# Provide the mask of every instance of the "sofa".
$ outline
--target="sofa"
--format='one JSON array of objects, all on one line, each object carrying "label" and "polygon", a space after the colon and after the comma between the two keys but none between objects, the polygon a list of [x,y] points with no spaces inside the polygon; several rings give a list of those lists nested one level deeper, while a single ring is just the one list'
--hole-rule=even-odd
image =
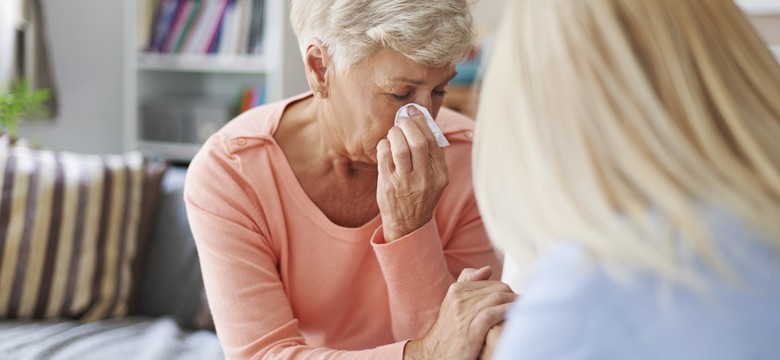
[{"label": "sofa", "polygon": [[[222,359],[223,355],[208,312],[196,251],[187,220],[182,196],[186,167],[169,165],[140,154],[88,156],[9,147],[0,143],[0,359]],[[73,234],[93,234],[74,246],[68,244]],[[103,222],[92,227],[87,218],[90,213]],[[32,240],[37,236],[46,241],[41,245]],[[71,188],[64,184],[69,180],[76,180]],[[73,221],[74,213],[85,218]],[[118,252],[112,252],[113,244],[117,244]],[[79,276],[67,277],[68,272]]]}]

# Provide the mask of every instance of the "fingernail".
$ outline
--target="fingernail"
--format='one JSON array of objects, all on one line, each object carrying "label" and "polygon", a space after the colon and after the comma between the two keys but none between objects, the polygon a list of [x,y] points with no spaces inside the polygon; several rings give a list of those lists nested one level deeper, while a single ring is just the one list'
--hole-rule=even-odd
[{"label": "fingernail", "polygon": [[409,115],[411,116],[419,114],[419,110],[414,106],[410,106],[408,110]]}]

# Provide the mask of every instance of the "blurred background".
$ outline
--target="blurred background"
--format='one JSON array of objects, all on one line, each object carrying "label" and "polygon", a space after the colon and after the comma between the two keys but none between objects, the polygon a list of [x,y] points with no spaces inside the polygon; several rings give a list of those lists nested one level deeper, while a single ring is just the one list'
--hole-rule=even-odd
[{"label": "blurred background", "polygon": [[[118,153],[139,148],[167,159],[186,163],[204,139],[242,109],[307,91],[296,41],[287,21],[289,2],[278,0],[1,0],[0,5],[0,84],[12,74],[25,77],[38,86],[51,88],[54,102],[48,118],[25,121],[20,124],[19,136],[50,149],[92,153]],[[476,90],[472,85],[489,47],[491,34],[500,19],[505,0],[482,0],[475,3],[474,13],[479,39],[471,56],[459,66],[459,75],[450,87],[446,105],[470,115],[474,115]],[[780,45],[780,0],[737,0],[770,45]]]}]

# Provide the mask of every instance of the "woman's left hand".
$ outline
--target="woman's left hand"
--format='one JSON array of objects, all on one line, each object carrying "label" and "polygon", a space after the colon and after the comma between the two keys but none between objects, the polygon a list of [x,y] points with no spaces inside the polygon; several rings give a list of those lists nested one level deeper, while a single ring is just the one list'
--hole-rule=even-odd
[{"label": "woman's left hand", "polygon": [[409,109],[410,119],[399,119],[397,126],[391,128],[386,139],[381,140],[377,146],[378,174],[377,199],[383,225],[385,241],[392,242],[416,230],[432,219],[434,210],[442,193],[449,181],[448,171],[443,152],[439,146],[423,115],[415,107]]},{"label": "woman's left hand", "polygon": [[488,332],[486,336],[485,342],[482,348],[478,360],[488,360],[492,359],[497,344],[504,327],[504,321],[491,328]]}]

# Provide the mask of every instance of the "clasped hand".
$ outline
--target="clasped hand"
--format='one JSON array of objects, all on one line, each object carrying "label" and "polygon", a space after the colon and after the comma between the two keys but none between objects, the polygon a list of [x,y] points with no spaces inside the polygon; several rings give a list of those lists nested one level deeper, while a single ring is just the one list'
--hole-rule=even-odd
[{"label": "clasped hand", "polygon": [[437,321],[427,335],[420,339],[410,341],[406,346],[404,353],[404,360],[425,360],[440,359],[463,360],[485,359],[491,355],[495,339],[488,339],[488,332],[503,321],[507,310],[515,300],[517,296],[508,285],[499,281],[489,280],[492,270],[489,266],[478,269],[464,269],[457,282],[451,286],[441,306]]}]

